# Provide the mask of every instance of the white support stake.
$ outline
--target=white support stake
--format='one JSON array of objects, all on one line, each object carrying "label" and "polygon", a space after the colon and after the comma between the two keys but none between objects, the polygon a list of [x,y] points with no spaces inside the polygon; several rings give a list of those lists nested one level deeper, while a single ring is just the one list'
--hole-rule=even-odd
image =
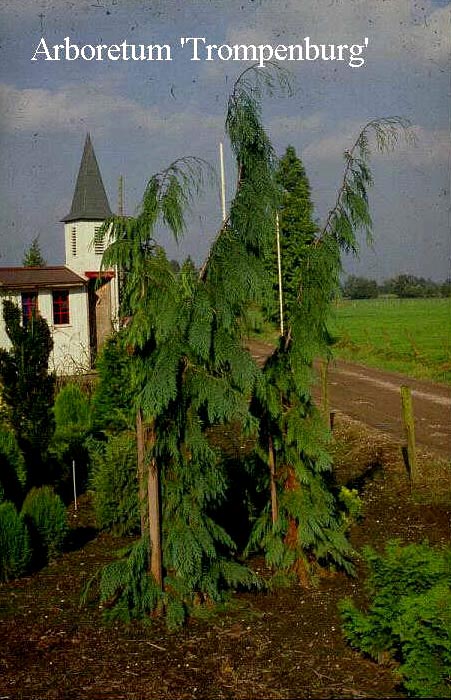
[{"label": "white support stake", "polygon": [[226,194],[225,177],[224,160],[223,145],[221,141],[219,145],[220,161],[220,166],[221,188],[221,202],[222,218],[222,222],[224,222],[226,218]]},{"label": "white support stake", "polygon": [[77,511],[77,500],[76,481],[75,461],[73,459],[72,464],[73,481],[74,499],[74,510]]},{"label": "white support stake", "polygon": [[283,303],[282,277],[281,262],[280,234],[279,218],[279,214],[276,210],[276,232],[277,252],[278,274],[279,300],[280,322],[280,335],[283,336],[284,334]]}]

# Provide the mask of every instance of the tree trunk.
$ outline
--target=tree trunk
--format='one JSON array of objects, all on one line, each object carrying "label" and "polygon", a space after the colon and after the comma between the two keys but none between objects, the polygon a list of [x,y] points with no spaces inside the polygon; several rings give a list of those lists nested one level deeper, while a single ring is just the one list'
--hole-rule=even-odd
[{"label": "tree trunk", "polygon": [[[163,589],[162,553],[160,519],[160,488],[158,467],[155,459],[152,458],[149,462],[148,469],[148,501],[149,523],[149,532],[151,551],[151,572],[159,586]],[[155,432],[153,422],[149,429],[148,438],[148,447],[152,448],[155,442]]]},{"label": "tree trunk", "polygon": [[[298,549],[298,525],[296,521],[293,517],[289,517],[288,524],[287,533],[285,537],[285,545],[296,552]],[[302,586],[306,588],[310,586],[309,574],[305,562],[301,557],[297,556],[292,568]],[[292,491],[299,489],[300,485],[297,479],[293,468],[289,467],[288,473],[285,484],[285,490]]]},{"label": "tree trunk", "polygon": [[158,468],[155,459],[149,459],[146,472],[146,454],[155,444],[155,434],[153,423],[149,426],[144,426],[141,410],[138,410],[136,418],[137,447],[138,463],[139,502],[141,525],[141,536],[144,536],[147,529],[149,536],[151,552],[150,571],[159,585],[163,588],[162,557],[160,517],[160,500],[159,496],[160,488]]},{"label": "tree trunk", "polygon": [[269,452],[268,456],[269,460],[270,480],[271,499],[272,519],[273,527],[278,519],[278,505],[276,485],[275,476],[275,458],[273,442],[272,437],[269,437]]}]

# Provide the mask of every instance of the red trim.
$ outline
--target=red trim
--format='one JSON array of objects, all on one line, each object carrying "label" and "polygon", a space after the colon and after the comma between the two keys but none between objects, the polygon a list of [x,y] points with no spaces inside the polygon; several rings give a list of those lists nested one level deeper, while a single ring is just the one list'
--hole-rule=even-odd
[{"label": "red trim", "polygon": [[54,325],[67,325],[70,323],[69,308],[69,290],[52,291],[53,312]]},{"label": "red trim", "polygon": [[101,278],[111,279],[115,277],[115,273],[112,271],[88,271],[83,274],[89,279],[103,279]]}]

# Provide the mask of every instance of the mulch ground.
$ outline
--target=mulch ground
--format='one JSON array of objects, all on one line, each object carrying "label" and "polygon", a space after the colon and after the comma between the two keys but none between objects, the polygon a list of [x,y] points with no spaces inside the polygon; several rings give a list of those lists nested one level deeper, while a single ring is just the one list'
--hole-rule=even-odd
[{"label": "mulch ground", "polygon": [[[387,698],[406,697],[391,667],[379,665],[349,648],[341,636],[337,602],[347,596],[364,601],[364,567],[360,560],[357,565],[359,575],[354,580],[342,574],[324,576],[308,589],[295,585],[265,594],[237,594],[229,608],[206,619],[190,620],[183,630],[169,634],[160,620],[126,626],[117,623],[105,624],[97,602],[80,609],[79,602],[82,586],[99,566],[109,561],[124,541],[94,531],[89,497],[82,498],[76,518],[72,510],[72,549],[36,575],[0,586],[0,699],[26,698],[47,699],[110,698],[115,700],[209,698]],[[351,540],[358,551],[366,543],[379,549],[391,538],[417,542],[426,539],[435,544],[450,544],[450,466],[424,454],[421,463],[425,479],[412,496],[398,445],[382,435],[338,416],[335,424],[337,480],[357,486],[364,502],[364,518],[352,527]],[[253,566],[264,570],[263,561],[255,560]]]}]

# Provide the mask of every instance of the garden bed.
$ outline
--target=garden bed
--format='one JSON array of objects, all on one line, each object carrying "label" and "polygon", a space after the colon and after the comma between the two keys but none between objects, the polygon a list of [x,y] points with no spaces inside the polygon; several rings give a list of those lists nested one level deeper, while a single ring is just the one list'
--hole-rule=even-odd
[{"label": "garden bed", "polygon": [[[351,579],[342,574],[327,574],[307,589],[296,585],[262,594],[239,593],[223,611],[206,610],[204,619],[191,619],[181,631],[169,633],[160,619],[128,626],[104,623],[98,603],[93,601],[85,609],[79,606],[80,592],[89,577],[123,545],[125,540],[95,532],[89,496],[81,498],[78,512],[71,511],[71,550],[35,575],[0,586],[0,697],[5,698],[75,699],[80,697],[125,699],[240,698],[305,698],[406,697],[391,668],[366,659],[346,645],[341,633],[337,602],[348,595],[360,602],[364,597],[363,563],[357,561],[358,578]],[[352,527],[351,537],[356,550],[369,543],[380,551],[387,540],[400,537],[404,542],[418,542],[427,538],[431,543],[450,544],[449,465],[440,463],[441,480],[412,496],[399,452],[399,446],[379,433],[339,416],[336,426],[336,469],[338,482],[357,486],[364,502],[364,519]],[[265,574],[264,563],[257,557],[252,565]],[[424,455],[424,465],[431,465],[432,457]]]}]

